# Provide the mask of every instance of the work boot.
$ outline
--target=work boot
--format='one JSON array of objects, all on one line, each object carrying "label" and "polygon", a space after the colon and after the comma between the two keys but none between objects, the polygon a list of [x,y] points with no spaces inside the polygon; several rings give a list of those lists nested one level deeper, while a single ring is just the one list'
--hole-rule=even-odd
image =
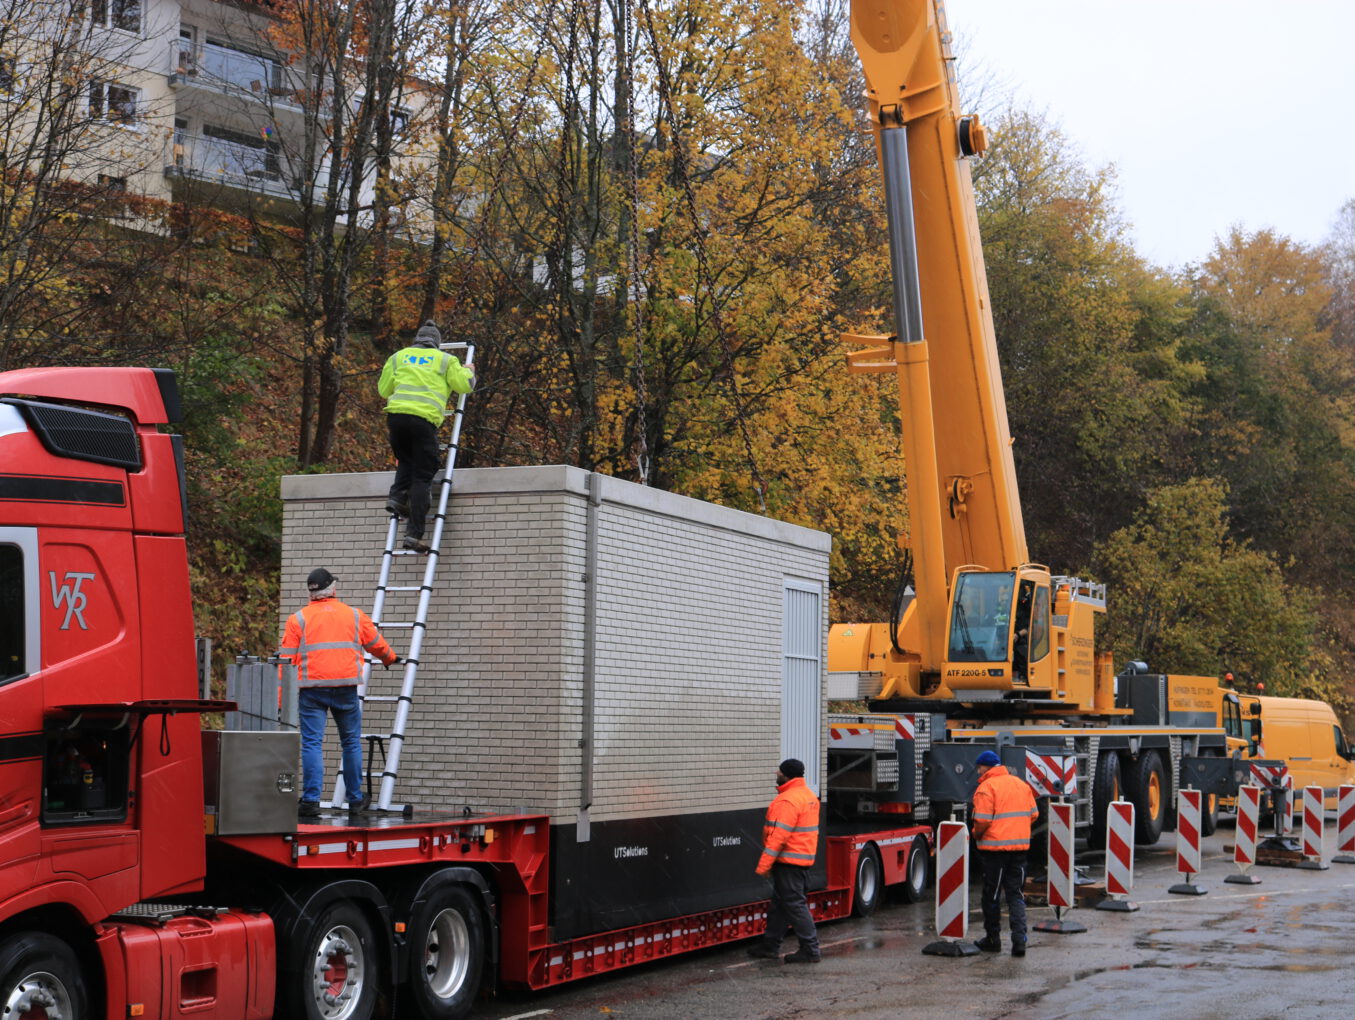
[{"label": "work boot", "polygon": [[428,554],[431,550],[431,545],[420,537],[408,535],[403,539],[403,548],[412,551],[422,554]]},{"label": "work boot", "polygon": [[809,948],[802,945],[793,953],[784,956],[784,962],[788,964],[805,963],[816,963],[821,961],[821,955],[818,950]]},{"label": "work boot", "polygon": [[974,942],[975,946],[982,951],[987,952],[1001,952],[1001,946],[1000,938],[990,935],[986,935],[983,939]]},{"label": "work boot", "polygon": [[371,799],[370,794],[364,794],[358,801],[349,801],[347,807],[350,815],[366,814],[371,804]]},{"label": "work boot", "polygon": [[757,959],[778,959],[780,955],[779,946],[767,939],[763,938],[747,948],[747,956]]},{"label": "work boot", "polygon": [[301,800],[298,806],[298,818],[314,818],[319,817],[321,813],[319,803],[314,801]]},{"label": "work boot", "polygon": [[409,505],[407,501],[391,498],[386,501],[385,509],[391,515],[398,518],[408,518],[409,514]]},{"label": "work boot", "polygon": [[1011,949],[1011,955],[1014,957],[1024,957],[1026,954],[1026,941],[1013,941]]}]

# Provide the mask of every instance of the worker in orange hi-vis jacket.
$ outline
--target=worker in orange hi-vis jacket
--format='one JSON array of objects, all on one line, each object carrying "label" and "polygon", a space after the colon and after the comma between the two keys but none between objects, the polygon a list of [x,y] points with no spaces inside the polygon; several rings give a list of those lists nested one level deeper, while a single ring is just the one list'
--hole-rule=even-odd
[{"label": "worker in orange hi-vis jacket", "polygon": [[783,957],[786,963],[817,963],[821,957],[817,933],[807,902],[807,877],[817,852],[820,808],[819,799],[804,781],[805,766],[794,758],[781,762],[776,777],[778,793],[769,806],[764,827],[763,849],[756,870],[758,875],[771,875],[773,886],[765,935],[747,951],[754,958],[777,959],[787,926],[792,927],[800,944],[797,951]]},{"label": "worker in orange hi-vis jacket", "polygon": [[974,945],[986,952],[1000,952],[1001,899],[1006,896],[1012,940],[1011,954],[1017,957],[1025,956],[1027,939],[1026,913],[1023,892],[1032,824],[1038,813],[1034,792],[1025,780],[1008,772],[995,751],[985,750],[975,759],[979,780],[973,800],[973,831],[983,876],[982,908],[986,935]]},{"label": "worker in orange hi-vis jacket", "polygon": [[400,661],[367,614],[338,600],[336,596],[337,579],[324,567],[314,569],[307,578],[310,603],[288,618],[279,655],[291,658],[297,667],[298,714],[302,748],[303,791],[297,814],[304,819],[320,815],[319,799],[323,775],[322,747],[326,713],[333,714],[340,738],[345,790],[350,811],[363,811],[370,802],[362,787],[361,710],[358,687],[361,682],[364,650],[371,653],[388,667]]}]

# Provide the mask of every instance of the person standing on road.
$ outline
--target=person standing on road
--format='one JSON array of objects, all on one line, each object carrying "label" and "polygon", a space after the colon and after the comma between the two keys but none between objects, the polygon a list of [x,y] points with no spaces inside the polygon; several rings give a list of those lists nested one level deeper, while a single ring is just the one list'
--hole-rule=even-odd
[{"label": "person standing on road", "polygon": [[750,957],[777,959],[788,924],[793,928],[799,943],[797,951],[783,957],[786,963],[820,962],[821,954],[815,926],[807,902],[807,878],[817,853],[820,801],[804,780],[805,767],[801,761],[791,758],[780,763],[776,777],[778,793],[769,806],[764,827],[763,850],[756,869],[758,875],[771,875],[773,888],[764,937],[747,950]]},{"label": "person standing on road", "polygon": [[297,668],[298,710],[302,752],[303,791],[298,810],[299,818],[317,818],[323,774],[322,751],[326,712],[333,714],[340,738],[344,786],[350,812],[362,812],[370,802],[362,786],[361,708],[357,687],[361,681],[364,649],[388,666],[400,661],[366,614],[336,599],[337,579],[323,566],[310,572],[307,583],[311,603],[288,618],[279,655],[291,658]]},{"label": "person standing on road", "polygon": [[403,548],[427,554],[431,547],[422,539],[430,498],[429,486],[440,464],[437,434],[445,418],[451,393],[470,393],[474,382],[474,367],[464,366],[456,356],[438,349],[443,337],[431,319],[418,329],[412,344],[388,357],[378,381],[378,392],[386,401],[389,443],[397,462],[395,481],[389,491],[386,510],[394,516],[408,518]]},{"label": "person standing on road", "polygon": [[986,936],[974,944],[986,952],[1001,952],[1001,901],[1004,894],[1007,902],[1012,941],[1011,954],[1019,958],[1026,954],[1027,933],[1026,912],[1023,894],[1032,822],[1037,816],[1035,796],[1029,784],[1005,770],[995,752],[988,750],[977,756],[978,785],[973,800],[973,830],[983,877],[982,909]]}]

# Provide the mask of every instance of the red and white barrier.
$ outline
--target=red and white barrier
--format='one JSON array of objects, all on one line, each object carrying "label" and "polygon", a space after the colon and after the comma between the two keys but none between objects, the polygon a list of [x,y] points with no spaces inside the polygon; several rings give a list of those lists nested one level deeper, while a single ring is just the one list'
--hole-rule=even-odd
[{"label": "red and white barrier", "polygon": [[1284,810],[1280,812],[1281,818],[1282,832],[1286,834],[1292,833],[1295,828],[1294,820],[1296,801],[1293,776],[1286,771],[1282,779],[1285,801]]},{"label": "red and white barrier", "polygon": [[921,950],[926,955],[961,956],[976,954],[979,950],[970,943],[964,942],[968,929],[969,835],[967,825],[956,821],[944,821],[938,826],[936,848],[935,916],[936,930],[942,941],[930,943]]},{"label": "red and white barrier", "polygon": [[1048,804],[1047,828],[1048,856],[1048,900],[1055,913],[1054,922],[1043,921],[1031,926],[1037,931],[1063,933],[1086,932],[1086,927],[1078,923],[1065,921],[1062,916],[1075,905],[1074,846],[1074,804],[1051,800]]},{"label": "red and white barrier", "polygon": [[1039,797],[1077,796],[1077,758],[1073,755],[1042,754],[1031,750],[1026,750],[1026,779]]},{"label": "red and white barrier", "polygon": [[1310,870],[1325,870],[1328,866],[1323,861],[1323,839],[1325,819],[1324,804],[1324,789],[1320,786],[1304,787],[1302,799],[1302,830],[1301,839],[1303,860],[1298,867]]},{"label": "red and white barrier", "polygon": [[1128,896],[1132,889],[1134,873],[1134,841],[1135,813],[1133,804],[1126,801],[1114,801],[1107,806],[1106,860],[1105,885],[1108,898],[1097,905],[1099,910],[1134,911],[1139,909],[1139,905],[1129,900]]},{"label": "red and white barrier", "polygon": [[1236,884],[1259,884],[1261,880],[1257,877],[1248,874],[1248,870],[1256,864],[1261,800],[1264,792],[1258,786],[1248,785],[1239,788],[1237,798],[1238,807],[1235,834],[1234,863],[1238,865],[1240,874],[1226,876],[1225,882]]},{"label": "red and white barrier", "polygon": [[1355,864],[1355,786],[1340,786],[1338,790],[1337,819],[1338,835],[1337,854],[1332,861],[1336,863]]},{"label": "red and white barrier", "polygon": [[1185,789],[1177,793],[1177,861],[1176,870],[1182,874],[1184,881],[1170,887],[1168,892],[1189,895],[1203,895],[1207,890],[1194,884],[1193,878],[1199,874],[1201,865],[1200,840],[1203,794],[1199,790]]}]

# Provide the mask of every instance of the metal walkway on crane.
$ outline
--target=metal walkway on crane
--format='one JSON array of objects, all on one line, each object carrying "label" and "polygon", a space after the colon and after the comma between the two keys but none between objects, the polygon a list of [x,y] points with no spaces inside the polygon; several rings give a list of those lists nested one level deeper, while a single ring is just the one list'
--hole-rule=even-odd
[{"label": "metal walkway on crane", "polygon": [[[468,393],[460,393],[457,400],[441,478],[428,553],[401,548],[399,516],[390,515],[370,618],[390,641],[391,632],[409,630],[408,653],[402,656],[403,676],[399,695],[371,695],[367,690],[375,660],[366,655],[358,693],[365,709],[368,704],[395,703],[392,729],[386,734],[363,733],[371,811],[409,813],[410,805],[393,805],[395,785],[427,629],[427,621],[436,578]],[[421,584],[392,584],[396,560],[405,557],[425,557]],[[385,619],[387,595],[418,595],[412,618]],[[458,354],[464,352],[463,365],[474,367],[475,345],[463,342],[439,344],[439,349]],[[373,756],[379,749],[383,754],[379,793],[372,794],[370,778],[373,774]],[[346,793],[341,769],[339,769],[330,806],[346,804]]]}]

